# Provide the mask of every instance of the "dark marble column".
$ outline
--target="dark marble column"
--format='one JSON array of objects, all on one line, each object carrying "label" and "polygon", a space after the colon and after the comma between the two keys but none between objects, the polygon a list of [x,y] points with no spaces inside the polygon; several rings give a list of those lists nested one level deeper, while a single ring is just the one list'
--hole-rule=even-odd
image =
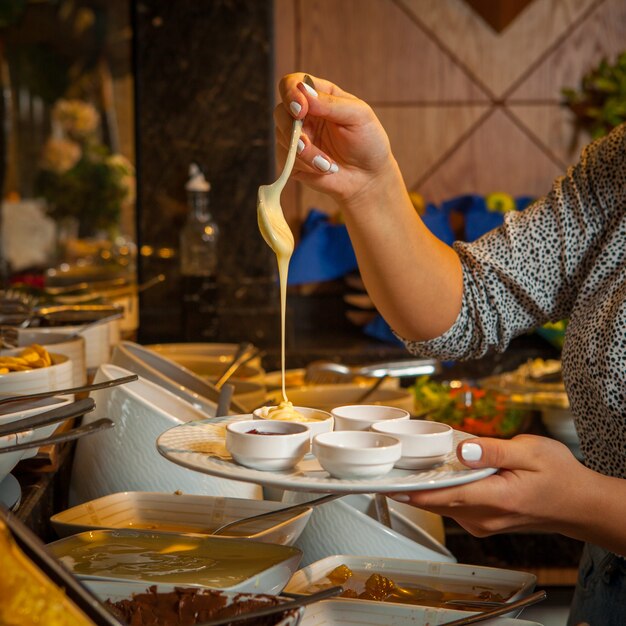
[{"label": "dark marble column", "polygon": [[198,308],[205,323],[194,325],[195,340],[237,341],[247,339],[259,345],[276,343],[279,331],[274,258],[258,232],[256,217],[256,198],[258,186],[271,180],[274,171],[272,105],[273,84],[271,39],[272,0],[135,0],[133,4],[137,122],[138,176],[138,234],[141,251],[140,278],[144,280],[161,271],[167,275],[166,283],[145,293],[141,303],[141,342],[177,340],[184,336],[181,319],[181,291],[178,268],[178,235],[187,212],[184,187],[190,162],[198,162],[212,185],[211,204],[213,216],[220,227],[219,254],[219,300]]}]

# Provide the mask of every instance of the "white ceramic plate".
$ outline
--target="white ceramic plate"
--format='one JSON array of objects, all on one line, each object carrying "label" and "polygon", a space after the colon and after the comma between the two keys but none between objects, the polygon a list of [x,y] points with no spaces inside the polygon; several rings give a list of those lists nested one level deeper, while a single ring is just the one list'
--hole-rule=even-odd
[{"label": "white ceramic plate", "polygon": [[236,539],[177,533],[160,533],[152,531],[122,530],[101,530],[82,533],[47,544],[49,552],[64,563],[80,580],[138,581],[147,584],[159,583],[261,593],[279,593],[296,570],[301,558],[301,551],[294,547]]},{"label": "white ceramic plate", "polygon": [[[283,503],[242,498],[229,498],[198,495],[185,495],[136,491],[111,494],[76,506],[53,515],[50,520],[57,533],[61,537],[96,529],[146,529],[169,532],[184,532],[209,535],[221,525],[243,518],[283,508]],[[242,527],[246,534],[224,535],[292,546],[304,529],[312,513],[312,508],[271,522],[260,520]]]},{"label": "white ceramic plate", "polygon": [[[279,472],[268,472],[246,468],[235,463],[226,450],[224,443],[225,424],[235,420],[250,419],[250,415],[242,415],[198,421],[179,425],[164,432],[157,440],[157,448],[164,457],[175,463],[200,472],[231,479],[251,482],[269,486],[298,491],[357,493],[379,493],[431,489],[463,484],[484,478],[496,472],[495,467],[473,470],[462,465],[457,459],[454,451],[447,455],[444,463],[438,467],[421,471],[393,469],[385,476],[374,479],[340,479],[330,477],[314,457],[308,455],[292,469]],[[454,450],[461,440],[472,436],[455,430]]]},{"label": "white ceramic plate", "polygon": [[[363,626],[434,626],[471,615],[472,613],[462,611],[364,601],[342,599],[319,602],[306,607],[304,616],[301,622],[301,626],[352,626],[356,624]],[[490,626],[542,626],[535,622],[509,618],[496,618],[484,623]]]},{"label": "white ceramic plate", "polygon": [[[392,580],[399,586],[422,585],[445,593],[463,595],[478,596],[483,590],[499,594],[509,601],[515,601],[532,593],[536,584],[536,578],[533,574],[505,569],[425,560],[389,559],[344,555],[333,555],[311,564],[295,573],[285,588],[286,592],[302,594],[309,594],[334,585],[326,576],[339,566],[346,565],[354,575],[343,584],[344,589],[354,589],[358,593],[363,591],[365,580],[375,573],[380,574]],[[375,603],[366,601],[369,606]]]}]

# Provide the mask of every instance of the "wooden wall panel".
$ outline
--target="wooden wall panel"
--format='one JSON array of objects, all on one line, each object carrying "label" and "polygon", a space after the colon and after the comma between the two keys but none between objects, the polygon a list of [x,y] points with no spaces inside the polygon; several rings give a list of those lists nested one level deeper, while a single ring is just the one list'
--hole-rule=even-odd
[{"label": "wooden wall panel", "polygon": [[[500,34],[495,31],[463,0],[275,0],[286,16],[277,19],[276,48],[277,74],[298,69],[327,77],[370,102],[385,126],[409,189],[419,190],[428,202],[439,202],[459,194],[502,191],[517,195],[537,195],[549,190],[552,180],[574,161],[588,137],[583,136],[572,150],[573,129],[570,112],[561,105],[561,87],[577,86],[583,73],[605,56],[612,57],[626,48],[626,2],[622,0],[534,0]],[[335,205],[325,197],[293,184],[293,204],[286,210],[294,231],[311,206],[333,213]],[[279,31],[288,27],[294,32],[286,34]]]},{"label": "wooden wall panel", "polygon": [[496,33],[462,0],[399,0],[413,16],[431,30],[444,47],[452,51],[462,64],[498,98],[512,85],[557,41],[567,33],[571,26],[583,17],[590,7],[604,0],[535,0],[501,33]]},{"label": "wooden wall panel", "polygon": [[395,2],[376,0],[307,0],[300,3],[301,19],[301,58],[297,60],[301,68],[315,75],[323,76],[342,86],[346,90],[372,103],[395,102],[435,102],[455,100],[487,102],[485,94],[448,55],[444,54],[427,32],[417,26]]}]

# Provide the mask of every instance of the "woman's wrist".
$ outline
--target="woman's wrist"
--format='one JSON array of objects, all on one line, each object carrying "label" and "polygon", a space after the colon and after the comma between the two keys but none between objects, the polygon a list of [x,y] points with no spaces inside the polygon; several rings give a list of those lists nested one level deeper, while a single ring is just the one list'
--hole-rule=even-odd
[{"label": "woman's wrist", "polygon": [[347,214],[361,213],[370,206],[376,209],[382,205],[392,205],[408,196],[404,181],[398,165],[391,154],[389,159],[381,169],[366,178],[366,183],[362,185],[351,195],[337,199],[341,209]]}]

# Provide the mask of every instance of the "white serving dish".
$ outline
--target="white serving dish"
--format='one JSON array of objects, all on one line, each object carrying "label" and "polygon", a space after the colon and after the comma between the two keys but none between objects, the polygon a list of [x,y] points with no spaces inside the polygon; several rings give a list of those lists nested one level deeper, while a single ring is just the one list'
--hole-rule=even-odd
[{"label": "white serving dish", "polygon": [[[216,403],[210,400],[212,388],[209,380],[200,376],[173,360],[133,342],[122,341],[115,347],[111,361],[115,364],[136,373],[153,382],[163,386],[170,391],[195,405],[210,416],[215,416]],[[242,408],[250,412],[265,401],[265,387],[260,383],[248,380],[230,379],[235,388],[233,398],[239,402]]]},{"label": "white serving dish", "polygon": [[[175,361],[178,357],[199,356],[212,359],[224,365],[230,362],[239,348],[239,344],[233,343],[190,342],[188,343],[167,343],[146,345],[145,347]],[[257,355],[249,361],[249,364],[255,367],[261,367],[261,357]]]},{"label": "white serving dish", "polygon": [[[60,390],[72,387],[73,373],[71,361],[67,356],[49,352],[53,365],[24,371],[15,371],[0,375],[0,395],[17,395],[48,391]],[[7,350],[1,350],[0,354],[4,356],[15,356],[22,352],[23,348]]]},{"label": "white serving dish", "polygon": [[295,571],[301,558],[301,552],[296,547],[238,539],[189,534],[131,530],[102,530],[81,533],[47,544],[48,551],[67,566],[77,578],[84,580],[137,581],[147,585],[155,583],[275,594],[281,591]]},{"label": "white serving dish", "polygon": [[[147,588],[146,584],[127,581],[122,583],[118,582],[99,580],[89,580],[82,583],[103,602],[108,600],[112,602],[119,602],[130,598],[134,594],[138,594],[145,593]],[[236,591],[219,591],[222,595],[228,598],[227,605],[234,600],[245,600],[249,598],[262,601],[267,598],[267,595],[259,595],[259,592],[247,594]],[[296,611],[292,612],[275,623],[274,626],[296,626],[300,623],[306,607],[301,607]],[[155,586],[158,593],[165,593],[173,591],[177,586],[175,585],[164,585],[160,584]]]},{"label": "white serving dish", "polygon": [[409,411],[392,406],[387,406],[379,404],[370,404],[364,405],[359,404],[353,405],[338,406],[332,409],[331,413],[334,419],[334,429],[337,431],[367,431],[374,423],[399,420],[404,420],[408,421],[410,417]]},{"label": "white serving dish", "polygon": [[79,335],[74,335],[62,328],[54,328],[43,327],[39,328],[32,328],[18,329],[18,345],[23,348],[32,344],[39,344],[56,353],[67,356],[72,364],[72,372],[73,386],[80,386],[86,384],[87,376],[85,338]]},{"label": "white serving dish", "polygon": [[254,419],[230,423],[226,428],[225,447],[236,462],[247,467],[264,471],[280,471],[293,468],[310,450],[311,438],[309,427],[304,423],[273,420],[255,420]]},{"label": "white serving dish", "polygon": [[[157,450],[155,443],[159,435],[173,426],[205,419],[207,415],[162,387],[140,377],[138,381],[93,392],[96,408],[83,419],[83,423],[90,423],[101,417],[108,417],[114,421],[115,427],[95,437],[82,438],[77,442],[70,486],[70,504],[76,504],[121,491],[147,491],[170,492],[179,491],[190,494],[262,499],[262,488],[251,483],[215,478],[181,468],[162,457]],[[104,364],[97,371],[94,381],[99,382],[126,376],[131,372],[111,364]]]},{"label": "white serving dish", "polygon": [[391,420],[373,423],[370,428],[374,432],[388,435],[396,438],[400,441],[402,449],[400,459],[395,463],[395,467],[406,469],[418,469],[432,467],[442,462],[452,450],[453,442],[453,428],[447,424],[423,420]]},{"label": "white serving dish", "polygon": [[[162,532],[188,532],[196,534],[209,534],[221,525],[243,518],[279,509],[285,506],[278,502],[238,498],[229,498],[198,495],[185,495],[151,492],[121,492],[102,497],[76,506],[53,515],[50,520],[57,534],[61,537],[91,530],[112,529],[147,529]],[[285,545],[292,545],[304,529],[312,513],[309,509],[278,519],[272,523],[262,520],[248,523],[244,529],[246,534],[219,535],[223,537],[231,536]]]},{"label": "white serving dish", "polygon": [[388,473],[401,456],[401,442],[396,438],[369,431],[334,431],[317,435],[312,442],[312,452],[320,464],[332,477],[349,479],[370,478],[378,478]]},{"label": "white serving dish", "polygon": [[[333,418],[330,413],[316,409],[305,407],[296,406],[292,407],[305,418],[301,423],[308,425],[312,439],[316,435],[325,432],[333,431]],[[276,407],[270,406],[263,406],[253,411],[253,415],[255,419],[264,420],[268,420],[275,419],[269,411]]]},{"label": "white serving dish", "polygon": [[[396,604],[380,603],[359,600],[341,599],[321,601],[305,607],[305,612],[301,622],[301,626],[353,626],[357,624],[361,626],[434,626],[471,615],[471,612]],[[484,622],[485,626],[542,626],[535,622],[504,617],[499,617]]]},{"label": "white serving dish", "polygon": [[[455,563],[455,556],[434,536],[442,525],[439,517],[412,507],[413,520],[406,516],[393,500],[388,500],[392,528],[388,528],[377,520],[373,494],[350,494],[340,499],[315,507],[307,525],[294,544],[303,551],[302,567],[336,554],[358,554],[381,558],[404,558]],[[283,495],[283,505],[309,501],[313,494],[286,491]]]},{"label": "white serving dish", "polygon": [[[228,361],[224,362],[215,360],[213,357],[203,355],[185,354],[178,354],[169,358],[198,375],[212,381],[217,379],[224,371],[228,365]],[[265,372],[261,367],[248,364],[244,364],[237,369],[231,376],[231,380],[245,380],[264,384],[264,378]]]},{"label": "white serving dish", "polygon": [[[351,383],[339,383],[341,384],[318,385],[312,385],[297,387],[291,387],[288,392],[288,398],[295,405],[316,408],[330,412],[336,407],[354,404],[357,399],[371,383],[367,384]],[[400,408],[412,413],[414,408],[414,399],[412,394],[409,390],[401,388],[383,388],[378,389],[368,398],[367,403],[371,404],[391,406]],[[271,403],[279,403],[281,399],[280,390],[268,393],[267,400]]]},{"label": "white serving dish", "polygon": [[[461,597],[465,594],[478,597],[481,592],[490,591],[495,594],[500,594],[506,601],[515,601],[532,593],[536,584],[536,576],[529,573],[499,568],[419,560],[366,557],[340,554],[327,557],[311,564],[296,572],[285,588],[285,592],[308,594],[334,585],[326,576],[340,565],[346,565],[355,575],[343,584],[344,589],[354,589],[358,592],[363,590],[365,580],[375,573],[379,574],[394,581],[399,587],[415,585],[429,587],[448,594],[452,597]],[[397,603],[358,600],[371,608],[378,605],[414,604],[401,602]],[[433,608],[449,611],[450,609],[436,606],[436,602],[432,601]]]},{"label": "white serving dish", "polygon": [[[0,453],[0,483],[5,479],[19,462],[24,458],[32,457],[36,453],[36,449],[22,450],[4,453]],[[0,448],[20,443],[27,443],[35,438],[33,430],[28,430],[21,433],[10,435],[0,436]]]}]

